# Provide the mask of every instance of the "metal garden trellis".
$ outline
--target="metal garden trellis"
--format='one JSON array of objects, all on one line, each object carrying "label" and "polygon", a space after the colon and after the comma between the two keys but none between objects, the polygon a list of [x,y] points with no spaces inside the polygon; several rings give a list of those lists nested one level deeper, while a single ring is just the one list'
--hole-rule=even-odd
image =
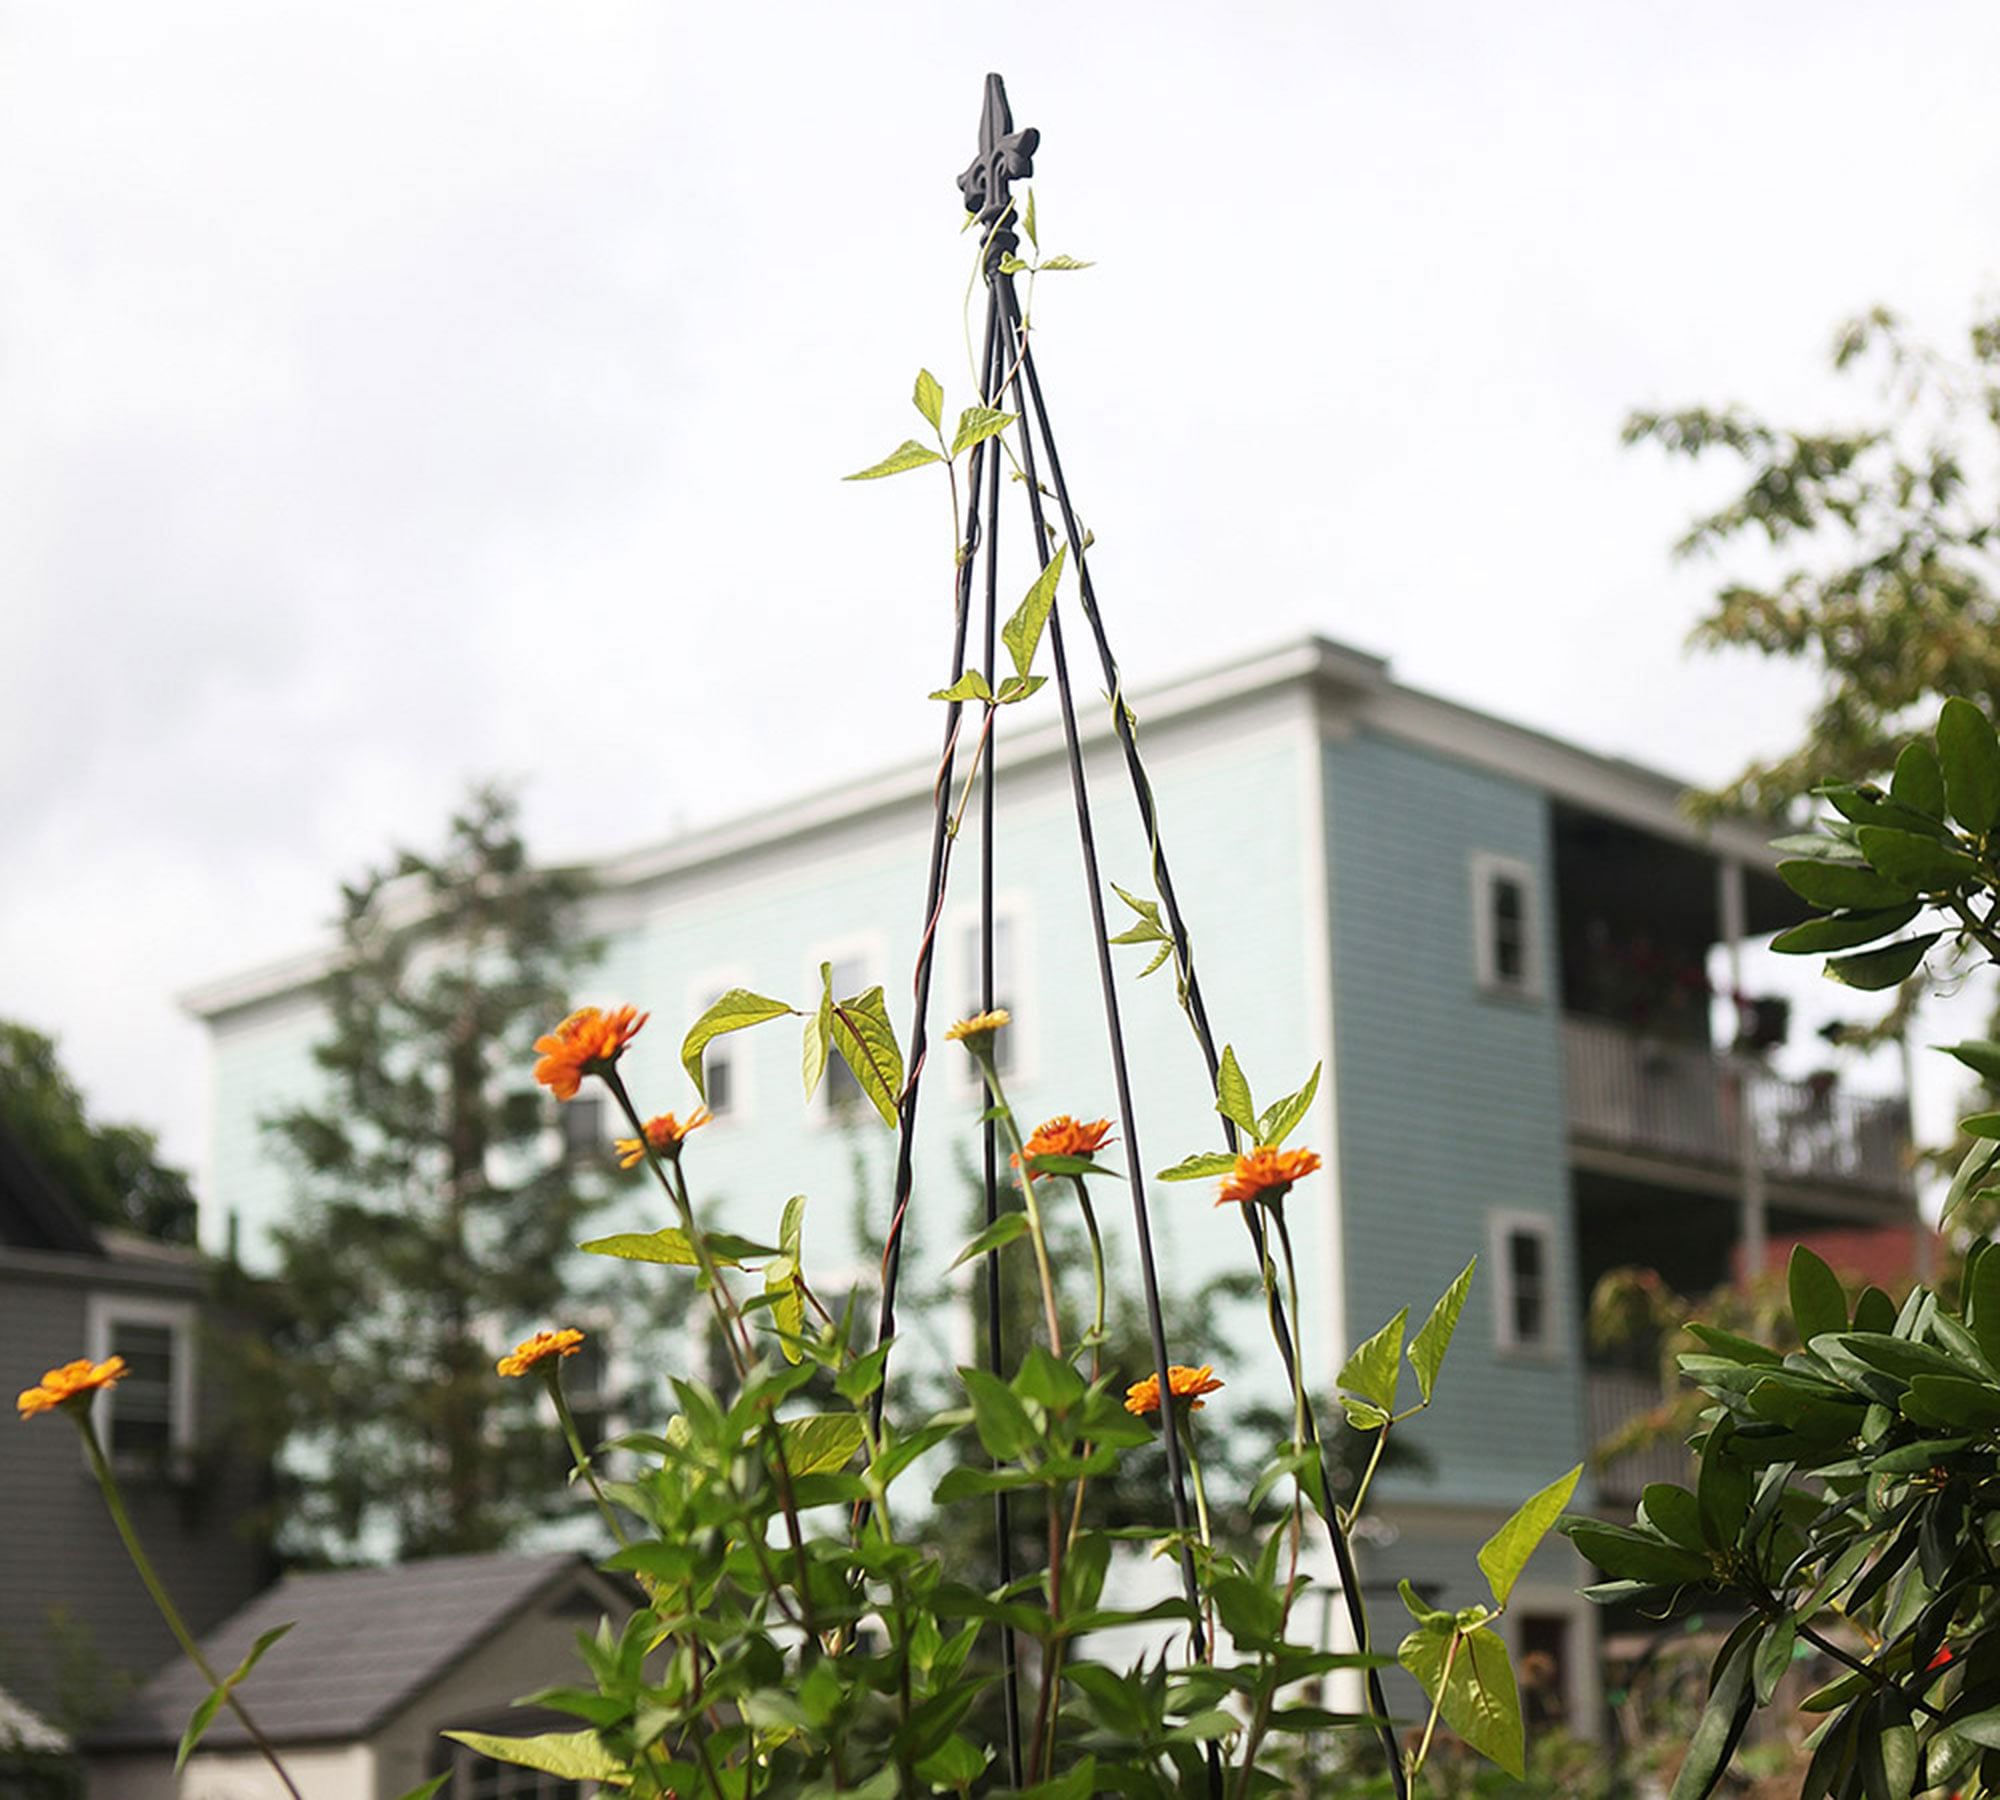
[{"label": "metal garden trellis", "polygon": [[[1014,127],[1002,77],[987,75],[977,156],[958,178],[967,211],[983,233],[982,269],[987,298],[980,394],[982,405],[1015,413],[1015,442],[1038,562],[1045,570],[1053,557],[1044,496],[1053,496],[1103,681],[1169,933],[1182,998],[1213,1087],[1221,1061],[1161,835],[1152,787],[1140,754],[1087,561],[1088,542],[1072,505],[1012,271],[1019,242],[1011,183],[1031,176],[1040,132]],[[1170,1392],[1169,1354],[1086,776],[1058,594],[1046,620],[1120,1121],[1153,1360],[1163,1393]],[[938,776],[906,1082],[900,1097],[893,1208],[884,1255],[876,1345],[893,1337],[904,1228],[912,1190],[912,1162],[937,934],[950,870],[951,811],[963,702],[948,702]],[[972,446],[954,616],[950,683],[964,676],[974,586],[984,560],[981,665],[989,690],[997,685],[1000,442],[990,438]],[[982,1007],[994,1007],[994,744],[989,737],[980,774],[981,840],[979,926]],[[1204,1652],[1182,1451],[1173,1429],[1162,1431],[1184,1591],[1194,1608],[1193,1648]],[[1357,1648],[1369,1647],[1358,1573],[1345,1534],[1331,1516],[1328,1524],[1340,1587]],[[1022,1770],[1018,1683],[1012,1633],[1002,1632],[1002,1668],[1012,1780],[1019,1786]],[[1004,1356],[997,1253],[987,1253],[987,1366],[1000,1374]],[[1288,1381],[1297,1379],[1293,1329],[1274,1285],[1268,1284],[1270,1322]],[[997,1127],[989,1118],[983,1128],[984,1205],[989,1226],[999,1215]],[[1001,1580],[1012,1581],[1007,1495],[994,1495]],[[1260,1270],[1266,1265],[1266,1231],[1257,1207],[1241,1207]],[[1396,1794],[1408,1792],[1393,1731],[1386,1723],[1380,1729]],[[1386,1700],[1378,1672],[1367,1676],[1371,1708],[1386,1721]],[[1322,1490],[1332,1507],[1324,1450],[1314,1424]],[[1236,1124],[1220,1119],[1229,1151],[1239,1149]],[[870,1402],[879,1421],[886,1385]],[[1211,1756],[1211,1787],[1220,1773]]]}]

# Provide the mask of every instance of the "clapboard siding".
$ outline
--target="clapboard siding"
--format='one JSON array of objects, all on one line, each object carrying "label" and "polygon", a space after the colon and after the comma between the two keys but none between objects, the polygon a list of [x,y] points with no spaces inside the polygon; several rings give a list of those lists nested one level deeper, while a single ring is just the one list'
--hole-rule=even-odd
[{"label": "clapboard siding", "polygon": [[[1519,859],[1537,874],[1543,969],[1554,970],[1549,805],[1541,792],[1428,751],[1363,735],[1326,745],[1347,1308],[1352,1337],[1361,1338],[1408,1302],[1413,1324],[1472,1254],[1487,1262],[1488,1218],[1495,1209],[1543,1215],[1555,1226],[1554,1295],[1572,1292],[1557,994],[1529,1003],[1482,994],[1474,970],[1471,859],[1481,851]],[[1431,1461],[1427,1472],[1391,1474],[1384,1492],[1475,1505],[1510,1505],[1582,1457],[1576,1321],[1558,1303],[1556,1355],[1538,1361],[1497,1350],[1494,1280],[1477,1280],[1433,1409],[1401,1434]]]}]

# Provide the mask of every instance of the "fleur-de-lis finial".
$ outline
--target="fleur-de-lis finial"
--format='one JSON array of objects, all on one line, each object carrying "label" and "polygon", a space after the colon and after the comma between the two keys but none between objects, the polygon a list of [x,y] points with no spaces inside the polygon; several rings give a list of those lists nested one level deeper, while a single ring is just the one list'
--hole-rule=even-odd
[{"label": "fleur-de-lis finial", "polygon": [[[990,229],[1001,219],[1010,202],[1010,181],[1030,177],[1040,133],[1034,128],[1014,129],[1003,81],[998,73],[990,73],[986,79],[978,155],[957,179],[968,210]],[[1016,240],[1008,233],[1010,249]]]}]

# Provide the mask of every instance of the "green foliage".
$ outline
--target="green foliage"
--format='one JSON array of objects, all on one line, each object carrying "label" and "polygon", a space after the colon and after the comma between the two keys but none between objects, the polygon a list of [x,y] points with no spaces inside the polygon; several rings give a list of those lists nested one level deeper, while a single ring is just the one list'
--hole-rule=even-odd
[{"label": "green foliage", "polygon": [[323,989],[328,1029],[315,1050],[323,1096],[270,1122],[295,1176],[296,1208],[277,1238],[287,1315],[236,1347],[269,1416],[304,1450],[292,1459],[281,1525],[292,1554],[349,1555],[360,1540],[408,1554],[495,1548],[556,1507],[529,1395],[495,1375],[491,1320],[539,1324],[564,1307],[566,1252],[593,1200],[590,1178],[548,1150],[553,1111],[529,1084],[522,1049],[567,1010],[580,955],[574,877],[533,868],[505,794],[475,792],[434,854],[403,852],[342,891],[341,954]]},{"label": "green foliage", "polygon": [[80,1092],[60,1064],[56,1040],[23,1024],[0,1020],[0,1128],[88,1221],[173,1243],[191,1244],[195,1241],[197,1204],[187,1175],[159,1160],[155,1135],[139,1126],[92,1122]]}]

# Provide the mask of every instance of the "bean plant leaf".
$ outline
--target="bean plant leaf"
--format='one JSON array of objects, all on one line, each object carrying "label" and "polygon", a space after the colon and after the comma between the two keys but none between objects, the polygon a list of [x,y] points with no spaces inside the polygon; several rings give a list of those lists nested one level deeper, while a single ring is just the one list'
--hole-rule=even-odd
[{"label": "bean plant leaf", "polygon": [[1194,1153],[1173,1166],[1156,1172],[1156,1180],[1174,1182],[1213,1178],[1230,1174],[1236,1166],[1236,1157],[1228,1152]]},{"label": "bean plant leaf", "polygon": [[[678,1228],[669,1227],[650,1233],[621,1233],[582,1242],[577,1248],[586,1253],[670,1266],[698,1267],[699,1259],[685,1232]],[[740,1267],[738,1259],[716,1250],[712,1234],[709,1243],[711,1260],[719,1266]]]},{"label": "bean plant leaf", "polygon": [[1032,584],[1021,603],[1002,628],[1001,635],[1019,677],[1028,678],[1054,600],[1066,558],[1067,545],[1059,545],[1054,556]]},{"label": "bean plant leaf", "polygon": [[[999,434],[1015,421],[1016,415],[981,406],[973,406],[962,411],[949,454],[954,458],[973,445]],[[930,452],[931,459],[936,460],[936,452]]]},{"label": "bean plant leaf", "polygon": [[1876,991],[1899,985],[1913,974],[1930,948],[1943,933],[1931,932],[1880,949],[1829,958],[1824,970],[1828,976],[1848,986],[1865,991]]},{"label": "bean plant leaf", "polygon": [[403,1793],[398,1800],[433,1800],[453,1777],[454,1771],[448,1770]]},{"label": "bean plant leaf", "polygon": [[1231,1046],[1225,1045],[1216,1080],[1215,1110],[1254,1138],[1257,1131],[1257,1114],[1249,1085]]},{"label": "bean plant leaf", "polygon": [[1468,1296],[1477,1261],[1476,1255],[1437,1301],[1423,1326],[1410,1343],[1407,1354],[1417,1379],[1422,1399],[1427,1403],[1431,1400],[1437,1374],[1456,1329]]},{"label": "bean plant leaf", "polygon": [[786,1463],[793,1478],[839,1471],[862,1445],[864,1434],[863,1420],[857,1412],[815,1415],[782,1421],[780,1429]]},{"label": "bean plant leaf", "polygon": [[721,994],[691,1026],[681,1046],[681,1060],[702,1099],[707,1100],[702,1058],[706,1045],[716,1037],[792,1013],[794,1009],[785,1002],[734,987]]},{"label": "bean plant leaf", "polygon": [[1002,705],[1015,704],[1030,697],[1046,684],[1047,678],[1039,675],[1017,676],[1003,678],[995,698],[996,704]]},{"label": "bean plant leaf", "polygon": [[1276,1147],[1307,1116],[1316,1095],[1323,1064],[1316,1063],[1307,1083],[1298,1091],[1274,1103],[1258,1117],[1253,1135],[1259,1147]]},{"label": "bean plant leaf", "polygon": [[1505,1607],[1517,1579],[1538,1546],[1567,1507],[1580,1478],[1583,1466],[1579,1465],[1523,1503],[1480,1549],[1477,1560],[1498,1606]]},{"label": "bean plant leaf", "polygon": [[1394,1411],[1408,1310],[1406,1306],[1387,1324],[1354,1351],[1338,1374],[1338,1385],[1389,1412]]},{"label": "bean plant leaf", "polygon": [[1845,1289],[1831,1268],[1814,1252],[1802,1244],[1793,1247],[1788,1268],[1789,1300],[1800,1344],[1807,1344],[1822,1332],[1846,1332],[1849,1320]]},{"label": "bean plant leaf", "polygon": [[1487,1626],[1460,1632],[1448,1621],[1428,1620],[1404,1639],[1397,1659],[1439,1706],[1444,1721],[1468,1744],[1518,1779],[1524,1775],[1524,1736],[1518,1691],[1504,1642]]},{"label": "bean plant leaf", "polygon": [[1956,697],[1945,700],[1936,729],[1937,750],[1951,815],[1969,832],[1981,836],[2000,824],[2000,740],[1996,740],[1994,728],[1979,707],[1967,699]]},{"label": "bean plant leaf", "polygon": [[1042,272],[1079,270],[1094,266],[1093,261],[1075,258],[1064,254],[1056,254],[1043,259],[1037,265],[1038,270]]},{"label": "bean plant leaf", "polygon": [[941,427],[943,395],[941,385],[927,368],[919,371],[913,393],[913,402],[920,413],[935,430]]},{"label": "bean plant leaf", "polygon": [[813,1099],[823,1078],[829,1050],[832,1020],[831,994],[825,994],[816,1010],[806,1014],[801,1043],[801,1072],[805,1098],[808,1103]]},{"label": "bean plant leaf", "polygon": [[993,695],[983,674],[976,670],[969,670],[949,687],[931,692],[929,696],[931,700],[952,703],[975,701],[985,702],[992,700]]},{"label": "bean plant leaf", "polygon": [[878,463],[842,478],[851,481],[879,479],[945,460],[938,451],[915,440],[906,440]]},{"label": "bean plant leaf", "polygon": [[[903,1060],[887,1011],[883,987],[876,985],[857,997],[831,1003],[830,1040],[890,1129],[896,1127],[903,1080]],[[823,982],[830,985],[831,964],[822,964]]]},{"label": "bean plant leaf", "polygon": [[1032,188],[1028,195],[1023,216],[1023,230],[1032,245],[1038,248],[1035,195]]},{"label": "bean plant leaf", "polygon": [[546,1733],[522,1738],[474,1731],[446,1730],[440,1734],[497,1761],[537,1770],[570,1780],[607,1782],[616,1785],[629,1785],[631,1771],[604,1748],[596,1730],[588,1728],[574,1732]]},{"label": "bean plant leaf", "polygon": [[232,1691],[247,1678],[267,1650],[294,1628],[296,1621],[280,1624],[259,1635],[237,1667],[218,1684],[193,1711],[177,1747],[174,1768],[178,1775]]}]

